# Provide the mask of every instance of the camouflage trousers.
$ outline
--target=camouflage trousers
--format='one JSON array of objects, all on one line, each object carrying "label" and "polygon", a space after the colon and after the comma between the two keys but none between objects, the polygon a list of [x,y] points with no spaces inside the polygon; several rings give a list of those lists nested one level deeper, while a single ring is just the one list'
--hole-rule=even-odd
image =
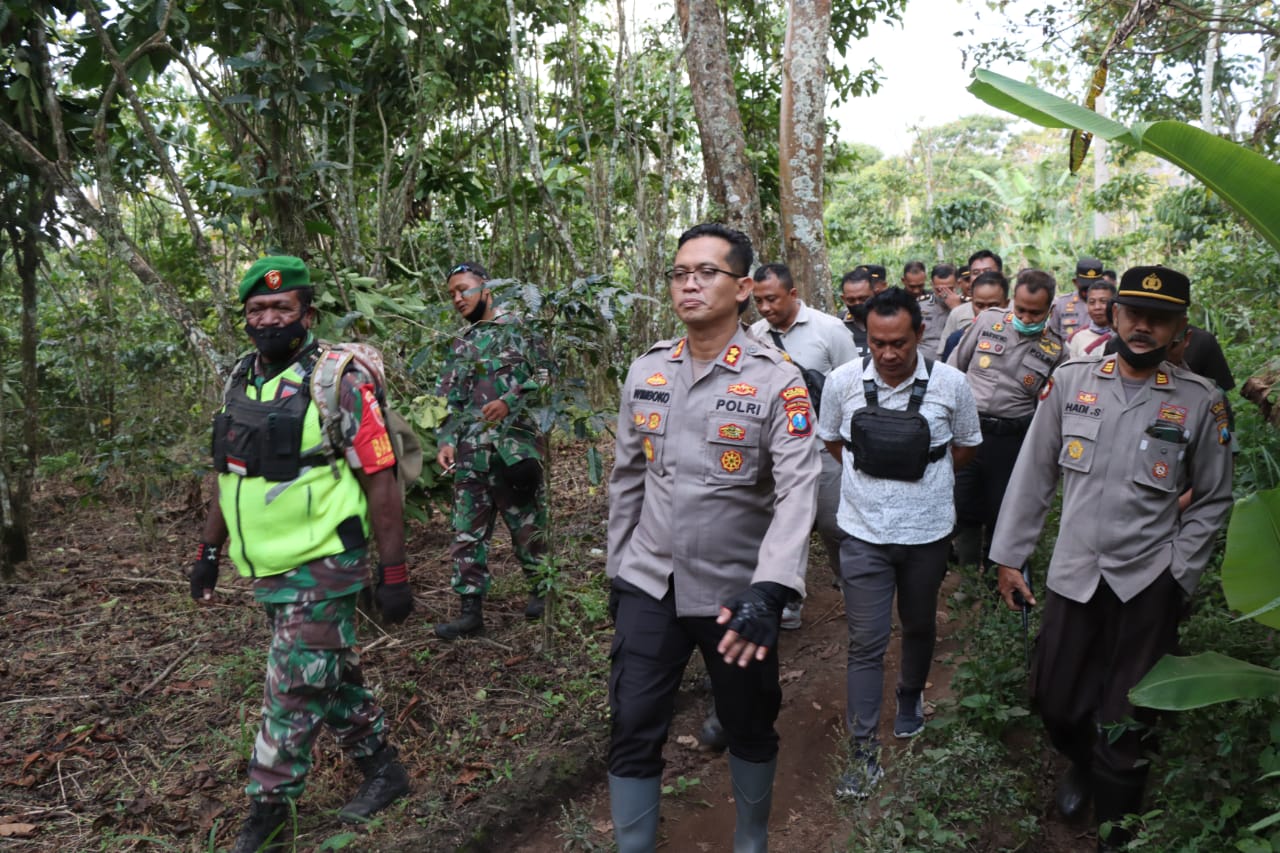
[{"label": "camouflage trousers", "polygon": [[264,604],[274,632],[268,656],[261,724],[249,766],[249,783],[245,790],[250,798],[270,801],[295,800],[302,795],[312,760],[312,743],[322,723],[331,729],[340,745],[353,759],[372,755],[384,742],[384,712],[364,684],[355,645],[355,613],[357,594],[319,601]]},{"label": "camouflage trousers", "polygon": [[455,532],[450,554],[453,561],[452,588],[461,595],[484,594],[488,591],[490,576],[487,564],[489,543],[499,513],[510,532],[515,553],[527,578],[531,579],[546,549],[547,512],[544,488],[539,488],[532,499],[523,501],[493,472],[479,472],[468,470],[461,473],[455,481],[452,523]]}]

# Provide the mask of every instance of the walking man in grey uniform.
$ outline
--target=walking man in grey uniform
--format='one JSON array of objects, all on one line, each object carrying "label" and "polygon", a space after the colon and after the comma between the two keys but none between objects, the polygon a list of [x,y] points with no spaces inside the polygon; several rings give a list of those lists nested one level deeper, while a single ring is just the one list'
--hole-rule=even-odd
[{"label": "walking man in grey uniform", "polygon": [[814,439],[811,400],[798,368],[739,324],[739,312],[752,295],[751,244],[744,234],[717,224],[703,224],[682,234],[669,277],[674,311],[687,328],[686,337],[658,343],[631,365],[622,389],[614,467],[610,480],[607,573],[612,580],[615,635],[611,652],[609,781],[612,818],[619,853],[655,850],[663,752],[683,671],[695,647],[702,652],[726,735],[737,815],[733,850],[745,853],[765,850],[779,735],[773,727],[781,704],[776,648],[783,605],[802,596],[820,465]]},{"label": "walking man in grey uniform", "polygon": [[902,649],[893,732],[899,738],[913,737],[924,728],[923,692],[932,660],[936,635],[937,593],[944,574],[954,520],[954,471],[971,460],[981,439],[976,404],[961,372],[942,363],[933,363],[918,353],[923,326],[918,302],[899,287],[877,295],[868,303],[867,328],[872,357],[867,363],[851,362],[834,370],[827,380],[818,436],[844,468],[838,521],[847,535],[841,547],[841,567],[849,632],[847,679],[847,723],[854,745],[854,766],[837,783],[837,797],[866,798],[882,776],[877,739],[882,700],[884,656],[889,641],[895,592],[898,600]]},{"label": "walking man in grey uniform", "polygon": [[[1159,265],[1131,268],[1121,277],[1112,320],[1120,351],[1100,360],[1067,361],[1047,383],[1002,504],[989,557],[999,565],[999,590],[1009,608],[1018,609],[1015,592],[1031,606],[1037,603],[1018,569],[1032,553],[1062,473],[1061,525],[1046,580],[1046,604],[1033,662],[1032,693],[1054,746],[1072,761],[1057,793],[1058,808],[1069,817],[1083,812],[1092,796],[1096,822],[1112,824],[1098,850],[1119,850],[1129,838],[1114,822],[1141,810],[1155,713],[1129,704],[1128,692],[1161,657],[1175,649],[1178,624],[1209,558],[1216,534],[1231,508],[1230,434],[1223,394],[1212,382],[1165,361],[1166,349],[1185,334],[1191,285],[1185,275]],[[1177,499],[1190,488],[1190,502],[1180,513]],[[1060,535],[1087,527],[1094,536]],[[1109,727],[1132,719],[1139,723],[1114,730]]]},{"label": "walking man in grey uniform", "polygon": [[1083,257],[1077,261],[1074,283],[1076,290],[1071,293],[1060,296],[1054,301],[1050,327],[1064,340],[1068,340],[1077,330],[1089,327],[1090,320],[1087,305],[1089,288],[1092,283],[1103,281],[1103,263],[1095,258]]},{"label": "walking man in grey uniform", "polygon": [[[857,349],[844,323],[835,317],[810,308],[798,297],[788,266],[776,263],[761,266],[755,273],[753,295],[757,309],[763,319],[752,325],[751,332],[760,340],[770,340],[802,370],[816,371],[824,376],[838,366],[857,358]],[[840,466],[822,446],[819,451],[822,470],[819,481],[816,516],[814,526],[826,550],[831,570],[838,582],[839,576],[839,546],[844,536],[836,520],[840,496]],[[802,627],[801,601],[784,609],[781,626],[785,631]],[[816,409],[819,403],[811,383],[809,389]]]},{"label": "walking man in grey uniform", "polygon": [[966,555],[960,547],[957,555],[970,564],[977,563],[981,574],[986,574],[988,592],[995,584],[994,572],[987,574],[981,543],[993,530],[1011,474],[1041,391],[1053,370],[1066,359],[1062,339],[1046,326],[1057,284],[1046,271],[1027,269],[1017,275],[1011,311],[996,307],[980,313],[947,362],[965,373],[977,404],[983,440],[974,463],[956,474],[956,503],[960,542],[977,544]]}]

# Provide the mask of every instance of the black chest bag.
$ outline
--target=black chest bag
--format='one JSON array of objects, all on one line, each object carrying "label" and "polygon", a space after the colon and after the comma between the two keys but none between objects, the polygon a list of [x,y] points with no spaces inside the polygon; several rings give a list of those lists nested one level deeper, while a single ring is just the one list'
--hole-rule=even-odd
[{"label": "black chest bag", "polygon": [[863,380],[864,395],[867,405],[853,413],[850,423],[850,440],[846,442],[847,449],[853,453],[854,468],[872,477],[904,481],[919,481],[929,465],[946,456],[947,443],[931,448],[931,434],[927,420],[919,411],[927,390],[933,362],[925,358],[926,377],[914,381],[906,410],[888,410],[879,405],[877,389],[873,380]]}]

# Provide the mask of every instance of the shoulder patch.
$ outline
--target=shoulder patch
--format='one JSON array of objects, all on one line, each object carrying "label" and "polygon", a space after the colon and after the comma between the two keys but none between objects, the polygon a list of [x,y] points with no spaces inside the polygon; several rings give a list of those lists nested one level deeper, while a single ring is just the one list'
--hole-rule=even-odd
[{"label": "shoulder patch", "polygon": [[797,400],[807,398],[809,395],[807,388],[802,385],[789,387],[780,392],[780,396],[784,403],[791,403]]},{"label": "shoulder patch", "polygon": [[1039,399],[1042,401],[1048,397],[1054,385],[1054,377],[1049,377],[1045,383],[1039,394]]}]

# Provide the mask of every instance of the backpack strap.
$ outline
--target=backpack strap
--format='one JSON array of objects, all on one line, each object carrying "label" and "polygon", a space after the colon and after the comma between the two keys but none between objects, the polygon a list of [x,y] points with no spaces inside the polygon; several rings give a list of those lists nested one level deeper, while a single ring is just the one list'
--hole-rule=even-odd
[{"label": "backpack strap", "polygon": [[251,350],[242,356],[232,370],[224,384],[223,393],[223,405],[225,406],[234,390],[245,385],[256,356],[256,350]]},{"label": "backpack strap", "polygon": [[329,463],[335,479],[341,477],[336,463],[342,446],[341,415],[339,404],[341,377],[354,357],[353,352],[340,348],[332,348],[321,346],[310,370],[310,391],[321,417],[323,452]]},{"label": "backpack strap", "polygon": [[910,398],[909,399],[907,409],[912,412],[917,412],[920,408],[926,393],[933,364],[932,360],[925,358],[926,377],[922,378],[916,378],[913,384]]},{"label": "backpack strap", "polygon": [[[874,380],[863,378],[863,388],[865,401],[868,407],[878,406],[878,392]],[[871,361],[870,356],[863,356],[863,372],[865,372]]]}]

